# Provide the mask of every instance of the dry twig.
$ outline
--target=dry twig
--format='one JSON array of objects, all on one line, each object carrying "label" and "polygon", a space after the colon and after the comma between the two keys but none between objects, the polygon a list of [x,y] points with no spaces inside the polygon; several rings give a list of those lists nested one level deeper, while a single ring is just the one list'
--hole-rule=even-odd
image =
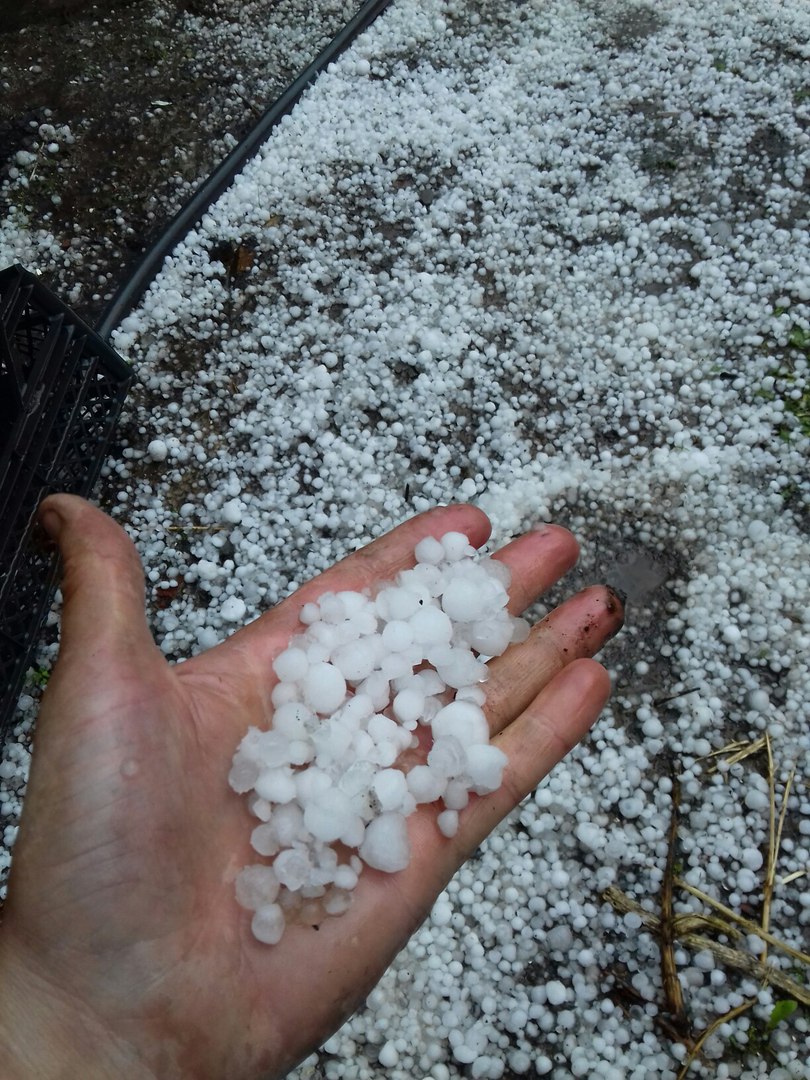
[{"label": "dry twig", "polygon": [[[676,919],[674,930],[676,938],[689,949],[696,951],[708,950],[721,963],[755,977],[764,983],[769,983],[804,1005],[810,1006],[810,988],[805,987],[777,968],[763,963],[755,957],[741,951],[719,943],[710,938],[691,932],[682,932]],[[619,913],[633,912],[639,915],[644,925],[657,936],[660,932],[660,918],[646,910],[615,886],[610,886],[603,894],[603,898]]]}]

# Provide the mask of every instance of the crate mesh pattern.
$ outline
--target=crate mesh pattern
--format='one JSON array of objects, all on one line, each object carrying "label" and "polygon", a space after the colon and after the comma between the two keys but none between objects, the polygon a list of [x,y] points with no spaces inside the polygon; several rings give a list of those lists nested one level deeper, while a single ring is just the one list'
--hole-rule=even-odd
[{"label": "crate mesh pattern", "polygon": [[119,355],[33,275],[16,265],[0,272],[0,738],[7,733],[32,652],[36,649],[43,620],[52,600],[58,569],[56,553],[47,546],[36,522],[37,506],[47,494],[59,491],[88,496],[100,470],[133,373]]}]

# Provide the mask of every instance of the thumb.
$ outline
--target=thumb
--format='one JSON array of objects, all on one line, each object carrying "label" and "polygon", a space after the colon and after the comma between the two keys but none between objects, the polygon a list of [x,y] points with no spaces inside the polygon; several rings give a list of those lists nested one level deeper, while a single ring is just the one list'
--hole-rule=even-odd
[{"label": "thumb", "polygon": [[58,546],[63,564],[61,588],[63,599],[60,657],[87,660],[104,658],[105,662],[143,649],[145,645],[155,648],[146,623],[143,570],[135,547],[122,528],[103,512],[77,496],[60,494],[48,497],[40,506],[39,515],[40,523],[48,535]]}]

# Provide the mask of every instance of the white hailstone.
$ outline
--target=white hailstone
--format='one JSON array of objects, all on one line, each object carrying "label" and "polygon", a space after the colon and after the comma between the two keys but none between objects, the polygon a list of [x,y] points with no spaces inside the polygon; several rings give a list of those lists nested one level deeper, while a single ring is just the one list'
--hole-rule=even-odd
[{"label": "white hailstone", "polygon": [[274,711],[272,723],[274,731],[281,733],[288,739],[305,739],[307,735],[307,729],[315,720],[315,714],[301,702],[293,701],[281,706]]},{"label": "white hailstone", "polygon": [[373,782],[373,789],[378,800],[382,811],[401,811],[408,789],[406,777],[401,771],[389,768],[378,772]]},{"label": "white hailstone", "polygon": [[161,462],[165,461],[168,455],[168,447],[165,441],[158,439],[151,440],[147,447],[147,455],[153,462]]},{"label": "white hailstone", "polygon": [[233,790],[242,795],[252,790],[261,772],[261,768],[255,759],[245,756],[239,749],[234,757],[228,777],[228,781]]},{"label": "white hailstone", "polygon": [[280,850],[281,846],[272,823],[269,821],[254,828],[251,835],[251,845],[258,854],[265,856],[271,856],[276,854]]},{"label": "white hailstone", "polygon": [[239,597],[231,596],[225,599],[220,608],[220,615],[223,620],[227,622],[239,622],[243,620],[247,610],[247,607],[244,600]]},{"label": "white hailstone", "polygon": [[319,607],[316,603],[308,602],[303,605],[299,615],[299,619],[303,625],[310,625],[314,623],[319,619],[320,613]]},{"label": "white hailstone", "polygon": [[473,702],[457,700],[442,708],[433,719],[431,725],[434,738],[454,737],[462,743],[486,743],[489,739],[489,727],[483,710]]},{"label": "white hailstone", "polygon": [[258,941],[268,944],[277,944],[283,936],[285,927],[285,918],[283,910],[279,905],[271,903],[262,906],[255,912],[251,924],[252,932]]},{"label": "white hailstone", "polygon": [[452,637],[453,626],[450,618],[436,607],[417,610],[411,617],[408,624],[414,639],[425,645],[449,643]]},{"label": "white hailstone", "polygon": [[486,694],[484,690],[479,684],[475,686],[468,686],[462,687],[457,691],[455,701],[469,701],[481,706],[485,705],[486,698]]},{"label": "white hailstone", "polygon": [[407,620],[420,609],[419,599],[415,593],[400,587],[391,587],[385,589],[379,594],[376,605],[379,615],[387,621],[400,620]]},{"label": "white hailstone", "polygon": [[380,1065],[384,1068],[392,1068],[399,1063],[399,1054],[393,1042],[389,1041],[382,1046],[379,1052],[378,1058]]},{"label": "white hailstone", "polygon": [[548,1003],[553,1006],[557,1006],[561,1005],[567,1000],[568,994],[565,985],[561,982],[557,980],[552,980],[547,983],[545,988]]},{"label": "white hailstone", "polygon": [[336,887],[345,890],[350,891],[356,887],[358,880],[358,874],[350,865],[344,864],[336,868],[333,879]]},{"label": "white hailstone", "polygon": [[769,805],[769,796],[764,792],[756,789],[752,789],[747,792],[744,800],[746,807],[752,810],[761,811],[766,809]]},{"label": "white hailstone", "polygon": [[289,753],[289,741],[282,732],[274,730],[260,733],[254,744],[255,759],[265,768],[274,768],[282,766],[288,763]]},{"label": "white hailstone", "polygon": [[306,704],[316,712],[322,715],[327,715],[335,711],[344,701],[346,694],[346,682],[340,671],[332,665],[327,663],[315,663],[310,666],[303,678],[303,693]]},{"label": "white hailstone", "polygon": [[350,723],[343,723],[338,714],[320,724],[313,733],[312,738],[316,759],[319,765],[341,761],[352,744],[355,730]]},{"label": "white hailstone", "polygon": [[264,822],[268,822],[271,815],[272,806],[269,801],[258,796],[255,791],[249,794],[249,807],[250,813]]},{"label": "white hailstone", "polygon": [[274,671],[281,682],[297,682],[303,679],[309,668],[306,651],[296,647],[290,647],[279,654],[272,663]]},{"label": "white hailstone", "polygon": [[390,682],[411,673],[413,669],[413,664],[406,653],[400,652],[384,656],[380,664],[380,672],[387,681]]},{"label": "white hailstone", "polygon": [[447,809],[454,810],[459,810],[463,809],[468,805],[469,799],[469,789],[466,780],[458,779],[452,779],[448,781],[443,798],[444,803]]},{"label": "white hailstone", "polygon": [[448,809],[439,813],[437,817],[437,825],[441,833],[448,838],[455,836],[458,830],[459,822],[458,812],[456,810]]},{"label": "white hailstone", "polygon": [[359,693],[369,697],[375,710],[385,708],[389,702],[390,687],[389,682],[381,672],[373,672],[356,687]]},{"label": "white hailstone", "polygon": [[237,902],[244,908],[255,911],[263,905],[273,903],[277,898],[280,885],[272,867],[261,865],[250,865],[243,868],[237,876],[235,884]]},{"label": "white hailstone", "polygon": [[273,830],[279,842],[282,847],[289,847],[299,840],[303,840],[306,836],[306,830],[303,811],[296,802],[274,807],[272,814],[272,824]]},{"label": "white hailstone", "polygon": [[407,784],[410,791],[417,803],[430,803],[435,801],[443,795],[447,787],[447,779],[435,770],[427,765],[419,765],[411,769],[407,775]]},{"label": "white hailstone", "polygon": [[412,625],[405,620],[394,620],[388,622],[382,632],[381,637],[382,644],[386,650],[399,654],[410,647],[414,637]]},{"label": "white hailstone", "polygon": [[768,711],[770,707],[770,698],[768,692],[760,687],[749,692],[747,699],[747,703],[750,709],[763,713]]},{"label": "white hailstone", "polygon": [[427,765],[436,776],[446,779],[460,775],[466,767],[466,754],[462,744],[456,737],[446,736],[435,740],[427,758]]},{"label": "white hailstone", "polygon": [[292,891],[298,890],[309,882],[312,871],[312,864],[308,853],[302,848],[289,848],[280,852],[273,863],[273,868],[280,884]]},{"label": "white hailstone", "polygon": [[458,561],[466,556],[470,556],[475,554],[475,550],[470,544],[469,540],[463,533],[457,532],[448,532],[440,539],[444,550],[446,559],[452,563]]},{"label": "white hailstone", "polygon": [[475,657],[469,650],[458,648],[450,648],[435,664],[439,676],[443,679],[447,686],[458,689],[485,680],[487,673],[486,665],[479,661]]},{"label": "white hailstone", "polygon": [[500,655],[513,640],[514,629],[510,622],[506,620],[491,619],[477,623],[465,628],[465,637],[469,645],[478,652],[487,656]]},{"label": "white hailstone", "polygon": [[327,896],[323,902],[323,909],[327,914],[336,916],[345,913],[348,909],[351,903],[351,898],[348,892],[341,890],[334,890]]},{"label": "white hailstone", "polygon": [[387,872],[395,872],[406,868],[410,860],[410,847],[404,815],[392,812],[385,812],[370,822],[365,831],[363,842],[359,850],[360,856],[370,867]]},{"label": "white hailstone", "polygon": [[476,794],[481,795],[496,791],[501,785],[504,769],[508,760],[506,755],[497,747],[487,743],[468,746],[466,772],[471,782],[472,787]]},{"label": "white hailstone", "polygon": [[225,503],[222,508],[220,514],[223,521],[229,524],[239,524],[242,520],[244,505],[239,499],[234,499]]},{"label": "white hailstone", "polygon": [[442,596],[442,607],[444,611],[452,620],[463,623],[471,623],[479,619],[487,608],[488,590],[482,588],[482,583],[476,579],[459,577],[451,581],[447,586]]},{"label": "white hailstone", "polygon": [[408,725],[417,722],[424,709],[425,701],[425,694],[415,689],[402,689],[393,699],[392,708],[395,718],[402,723]]},{"label": "white hailstone", "polygon": [[416,545],[414,552],[417,563],[436,565],[443,561],[445,557],[445,549],[442,542],[432,537],[426,537]]},{"label": "white hailstone", "polygon": [[378,650],[364,641],[354,641],[340,646],[332,652],[331,661],[341,674],[345,680],[357,683],[367,678],[376,668],[378,657]]},{"label": "white hailstone", "polygon": [[284,804],[289,803],[297,797],[297,784],[290,768],[281,767],[263,770],[256,781],[254,787],[260,798],[271,803]]},{"label": "white hailstone", "polygon": [[355,815],[349,796],[336,788],[330,788],[317,794],[307,805],[304,811],[304,823],[307,829],[315,839],[324,843],[331,843],[338,840],[353,828]]},{"label": "white hailstone", "polygon": [[425,669],[415,674],[413,677],[418,687],[426,696],[440,694],[444,692],[446,688],[445,684],[436,671],[431,669]]}]

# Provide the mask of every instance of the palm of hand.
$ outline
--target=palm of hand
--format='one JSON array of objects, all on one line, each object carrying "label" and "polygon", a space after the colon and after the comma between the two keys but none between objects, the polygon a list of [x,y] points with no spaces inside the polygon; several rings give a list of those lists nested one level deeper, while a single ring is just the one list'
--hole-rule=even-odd
[{"label": "palm of hand", "polygon": [[[502,790],[470,804],[455,840],[446,841],[435,828],[436,807],[422,806],[408,823],[413,852],[409,869],[393,876],[365,870],[348,913],[313,926],[290,925],[278,946],[262,946],[250,934],[250,916],[235,903],[232,880],[243,865],[257,860],[249,845],[252,818],[225,780],[232,753],[249,725],[267,726],[273,660],[296,631],[301,604],[329,589],[362,588],[392,576],[407,563],[418,538],[460,527],[478,544],[488,533],[484,515],[465,507],[446,508],[414,520],[328,572],[218,648],[187,663],[171,668],[151,642],[144,621],[139,569],[131,547],[116,525],[78,500],[62,497],[53,502],[66,522],[60,539],[66,566],[62,653],[42,709],[36,756],[15,863],[1,944],[52,990],[55,1000],[92,1016],[103,1032],[148,1074],[163,1077],[280,1076],[351,1014],[426,913],[437,893],[464,858],[590,725],[606,695],[606,673],[592,661],[569,662],[596,650],[622,616],[604,589],[587,590],[559,609],[527,641],[493,664],[486,705],[492,727],[510,760]],[[519,611],[573,562],[577,547],[565,530],[553,529],[514,541],[500,555],[513,569],[512,608]]]}]

